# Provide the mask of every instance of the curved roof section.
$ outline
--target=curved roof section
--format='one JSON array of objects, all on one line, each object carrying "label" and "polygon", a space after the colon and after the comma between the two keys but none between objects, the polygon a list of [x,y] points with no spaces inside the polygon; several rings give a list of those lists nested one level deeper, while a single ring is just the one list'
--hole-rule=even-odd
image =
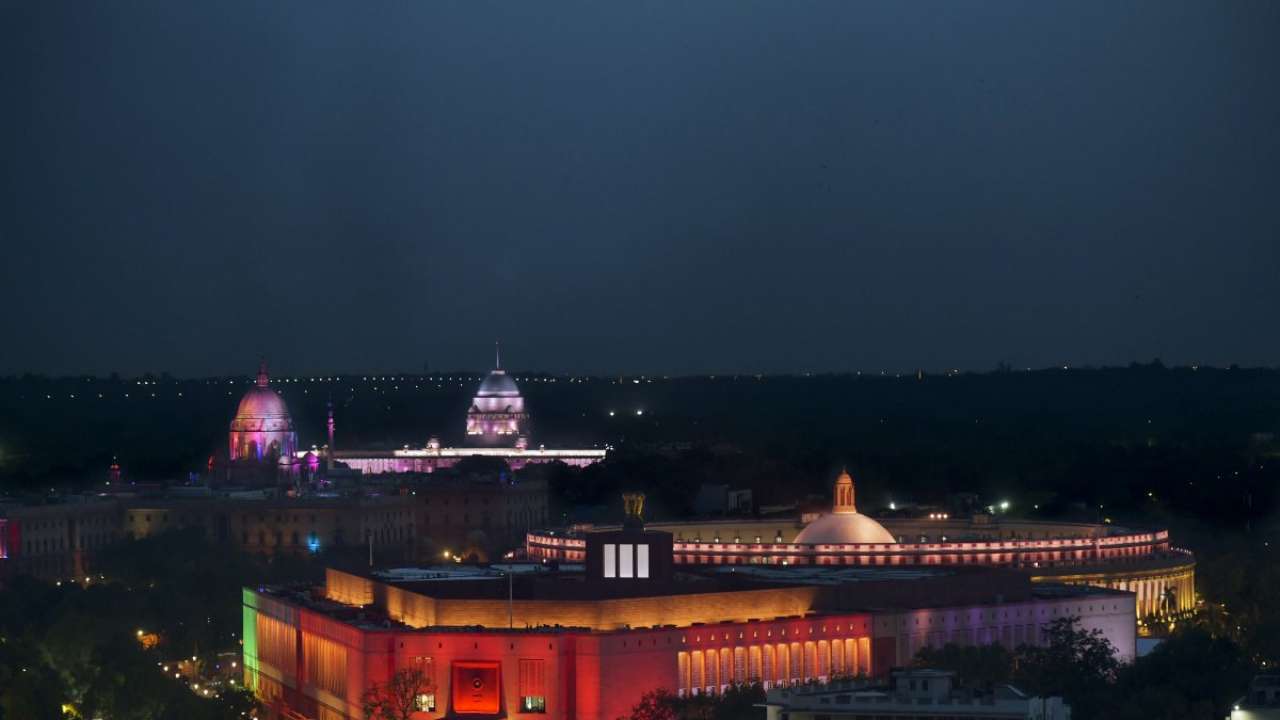
[{"label": "curved roof section", "polygon": [[516,397],[520,395],[519,390],[513,379],[500,369],[495,369],[488,374],[481,384],[477,393],[476,397]]},{"label": "curved roof section", "polygon": [[264,360],[259,369],[256,384],[245,393],[238,406],[236,414],[231,424],[232,430],[292,430],[292,421],[285,401],[269,387],[269,379]]},{"label": "curved roof section", "polygon": [[792,541],[796,544],[895,544],[896,540],[891,533],[875,520],[867,516],[856,513],[835,513],[824,515],[806,526]]}]

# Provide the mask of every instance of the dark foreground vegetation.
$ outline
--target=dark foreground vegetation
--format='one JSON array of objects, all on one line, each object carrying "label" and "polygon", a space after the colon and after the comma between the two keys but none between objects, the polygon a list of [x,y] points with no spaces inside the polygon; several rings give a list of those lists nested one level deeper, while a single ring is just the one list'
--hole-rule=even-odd
[{"label": "dark foreground vegetation", "polygon": [[202,676],[236,677],[240,674],[219,666],[240,660],[240,588],[270,579],[274,582],[318,579],[322,565],[310,559],[283,558],[270,562],[207,543],[197,531],[179,530],[142,540],[118,543],[103,556],[89,582],[48,582],[21,576],[0,592],[0,720],[52,720],[73,717],[113,720],[172,720],[237,719],[255,706],[250,695],[238,686],[243,681],[227,682],[206,695],[188,673],[174,678],[178,663]]}]

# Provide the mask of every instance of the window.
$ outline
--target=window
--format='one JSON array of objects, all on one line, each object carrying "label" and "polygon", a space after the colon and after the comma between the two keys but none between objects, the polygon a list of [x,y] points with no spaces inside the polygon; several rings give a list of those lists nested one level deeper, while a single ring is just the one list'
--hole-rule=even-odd
[{"label": "window", "polygon": [[616,550],[617,546],[614,544],[604,544],[603,560],[604,564],[603,571],[604,578],[612,578],[617,577],[616,566]]},{"label": "window", "polygon": [[621,544],[619,547],[619,571],[618,576],[622,578],[630,578],[634,577],[634,571],[633,567],[634,557],[634,546],[630,544]]},{"label": "window", "polygon": [[545,713],[546,708],[544,684],[545,678],[545,665],[542,659],[520,659],[518,666],[518,691],[520,698],[520,713]]},{"label": "window", "polygon": [[649,578],[649,546],[645,544],[636,546],[636,558],[637,568],[636,577],[641,578]]},{"label": "window", "polygon": [[414,707],[415,711],[424,712],[432,712],[436,710],[436,702],[434,692],[429,693],[419,693],[415,696],[414,703]]}]

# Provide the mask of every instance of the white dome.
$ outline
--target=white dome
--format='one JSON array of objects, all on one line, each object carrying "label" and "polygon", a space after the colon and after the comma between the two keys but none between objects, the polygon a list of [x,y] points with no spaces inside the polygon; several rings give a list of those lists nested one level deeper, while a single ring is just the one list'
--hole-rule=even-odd
[{"label": "white dome", "polygon": [[481,384],[477,393],[476,397],[519,397],[519,390],[514,381],[502,369],[496,369],[488,374]]},{"label": "white dome", "polygon": [[896,540],[891,533],[875,520],[867,516],[856,513],[833,513],[824,515],[807,525],[795,538],[792,542],[796,544],[895,544]]}]

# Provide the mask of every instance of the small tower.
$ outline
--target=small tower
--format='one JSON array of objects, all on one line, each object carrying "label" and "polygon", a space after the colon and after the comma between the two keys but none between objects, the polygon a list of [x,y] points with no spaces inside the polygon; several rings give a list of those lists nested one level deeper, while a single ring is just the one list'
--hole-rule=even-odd
[{"label": "small tower", "polygon": [[633,492],[623,493],[624,511],[625,515],[623,523],[623,527],[627,529],[638,530],[643,530],[644,526],[643,519],[643,507],[645,496],[643,493]]},{"label": "small tower", "polygon": [[852,478],[847,469],[843,469],[835,484],[833,499],[833,514],[853,514],[857,513],[855,498],[855,487]]},{"label": "small tower", "polygon": [[639,583],[670,581],[672,575],[673,553],[673,538],[672,533],[645,529],[642,516],[645,495],[636,491],[623,494],[625,518],[621,529],[591,532],[586,535],[586,571],[588,580],[608,583],[613,586],[629,586]]}]

